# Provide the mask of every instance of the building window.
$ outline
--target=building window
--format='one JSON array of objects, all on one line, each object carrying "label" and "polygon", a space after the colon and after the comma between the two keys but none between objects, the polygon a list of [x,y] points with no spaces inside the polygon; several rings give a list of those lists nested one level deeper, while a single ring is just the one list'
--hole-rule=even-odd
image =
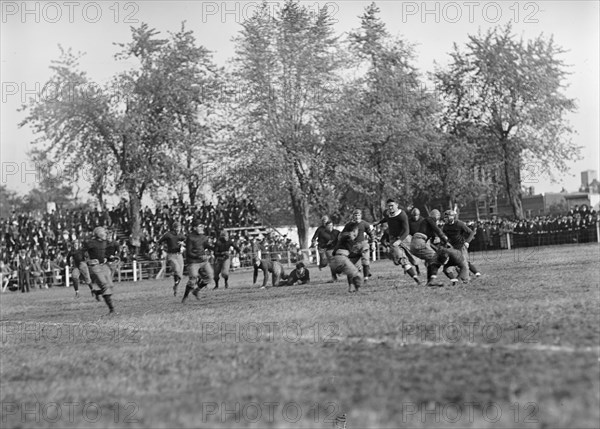
[{"label": "building window", "polygon": [[486,201],[484,200],[478,200],[477,205],[478,203],[478,208],[481,209],[485,209],[486,207]]}]

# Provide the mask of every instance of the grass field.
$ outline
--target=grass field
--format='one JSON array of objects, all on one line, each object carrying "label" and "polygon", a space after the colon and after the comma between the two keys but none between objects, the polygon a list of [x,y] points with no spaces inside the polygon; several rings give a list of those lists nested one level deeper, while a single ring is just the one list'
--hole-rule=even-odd
[{"label": "grass field", "polygon": [[1,372],[2,427],[279,427],[300,428],[344,426],[333,417],[346,413],[346,428],[445,427],[600,427],[600,304],[599,246],[595,244],[473,254],[484,276],[468,285],[435,289],[419,288],[387,260],[372,264],[373,279],[358,294],[347,294],[345,281],[326,285],[328,273],[311,267],[312,285],[262,289],[251,288],[251,272],[233,273],[230,289],[201,292],[199,302],[192,297],[183,305],[172,296],[171,279],[116,284],[114,300],[119,316],[102,318],[107,308],[86,293],[74,300],[72,289],[39,290],[29,294],[5,293],[1,296],[2,343]]}]

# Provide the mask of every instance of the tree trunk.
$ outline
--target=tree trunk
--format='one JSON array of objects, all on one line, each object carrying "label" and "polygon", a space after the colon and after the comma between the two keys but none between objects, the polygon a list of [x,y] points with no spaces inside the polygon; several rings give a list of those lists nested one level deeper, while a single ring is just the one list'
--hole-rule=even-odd
[{"label": "tree trunk", "polygon": [[141,198],[138,193],[135,189],[129,189],[128,191],[130,202],[129,200],[130,222],[131,232],[130,241],[131,245],[136,248],[136,255],[141,243],[141,217],[140,213],[141,205]]},{"label": "tree trunk", "polygon": [[296,225],[298,230],[299,243],[301,249],[307,249],[308,247],[309,214],[309,206],[307,198],[301,193],[301,191],[292,187],[290,191],[291,202],[293,210]]},{"label": "tree trunk", "polygon": [[507,139],[503,139],[502,146],[504,153],[504,167],[505,185],[508,199],[513,209],[513,213],[516,219],[524,219],[521,196],[520,157],[520,152],[515,148],[510,147],[510,143]]},{"label": "tree trunk", "polygon": [[197,193],[199,186],[192,181],[188,181],[188,186],[189,198],[191,206],[195,206]]}]

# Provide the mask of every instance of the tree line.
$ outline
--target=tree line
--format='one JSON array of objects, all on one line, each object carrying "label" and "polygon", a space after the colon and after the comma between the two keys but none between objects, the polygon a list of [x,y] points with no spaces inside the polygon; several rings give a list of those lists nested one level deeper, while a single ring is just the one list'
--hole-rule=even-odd
[{"label": "tree line", "polygon": [[[33,100],[23,107],[27,115],[21,125],[31,126],[38,137],[32,155],[34,159],[60,161],[68,177],[75,179],[82,166],[93,172],[90,191],[102,205],[107,194],[127,192],[130,203],[133,237],[140,236],[140,202],[144,194],[163,190],[186,197],[194,203],[202,186],[208,183],[217,191],[243,193],[254,198],[267,222],[291,211],[303,247],[307,246],[310,217],[325,213],[341,218],[351,207],[366,207],[374,218],[381,215],[386,197],[396,196],[401,203],[425,206],[435,201],[446,207],[464,204],[481,194],[507,193],[516,218],[522,218],[521,179],[523,164],[533,161],[564,171],[567,161],[578,157],[579,150],[571,141],[566,114],[575,110],[575,102],[564,94],[567,66],[560,59],[563,49],[541,35],[529,41],[516,36],[510,24],[470,36],[465,46],[454,45],[448,65],[426,75],[417,70],[415,44],[389,34],[375,2],[366,8],[355,30],[343,37],[334,32],[334,22],[325,6],[316,13],[295,0],[289,0],[271,16],[267,2],[242,24],[235,41],[235,55],[228,69],[215,65],[211,55],[185,26],[164,38],[147,23],[131,29],[131,41],[117,44],[116,61],[134,61],[136,66],[113,77],[104,87],[92,81],[78,63],[80,55],[65,49],[51,65],[52,76],[46,85],[70,84],[70,96]],[[89,88],[93,84],[99,91],[78,96],[78,88]],[[110,88],[123,88],[118,98]]]}]

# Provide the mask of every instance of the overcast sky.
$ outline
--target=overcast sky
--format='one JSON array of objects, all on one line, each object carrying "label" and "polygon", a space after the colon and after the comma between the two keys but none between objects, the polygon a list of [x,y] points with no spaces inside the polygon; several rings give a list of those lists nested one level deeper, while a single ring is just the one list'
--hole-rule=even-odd
[{"label": "overcast sky", "polygon": [[[118,49],[112,43],[130,41],[130,27],[145,22],[164,33],[177,31],[185,19],[187,28],[193,30],[199,43],[213,51],[215,62],[226,67],[234,54],[232,39],[240,29],[240,23],[255,10],[260,2],[180,2],[176,1],[109,2],[21,2],[3,1],[1,24],[1,79],[2,83],[1,136],[2,183],[24,194],[35,185],[36,175],[24,171],[33,167],[26,157],[34,137],[28,128],[19,129],[18,124],[25,116],[16,110],[26,100],[40,90],[51,75],[49,64],[60,55],[58,45],[87,53],[80,64],[93,80],[103,84],[117,72],[132,66],[112,59]],[[562,187],[575,192],[580,185],[580,172],[588,169],[599,170],[599,38],[599,1],[479,1],[435,2],[385,1],[377,3],[390,33],[416,44],[417,64],[423,74],[434,70],[434,62],[445,66],[453,44],[464,45],[469,35],[513,20],[515,33],[531,39],[542,33],[547,36],[553,35],[556,43],[569,51],[561,58],[570,66],[567,95],[577,100],[578,110],[568,118],[577,133],[573,140],[582,147],[582,160],[570,163],[570,174],[558,176],[558,183],[551,183],[548,177],[527,174],[537,192],[559,191]],[[370,2],[354,1],[308,1],[302,3],[312,8],[328,6],[336,22],[335,28],[339,35],[359,26],[359,17]],[[273,11],[280,7],[277,2],[270,2]]]}]

